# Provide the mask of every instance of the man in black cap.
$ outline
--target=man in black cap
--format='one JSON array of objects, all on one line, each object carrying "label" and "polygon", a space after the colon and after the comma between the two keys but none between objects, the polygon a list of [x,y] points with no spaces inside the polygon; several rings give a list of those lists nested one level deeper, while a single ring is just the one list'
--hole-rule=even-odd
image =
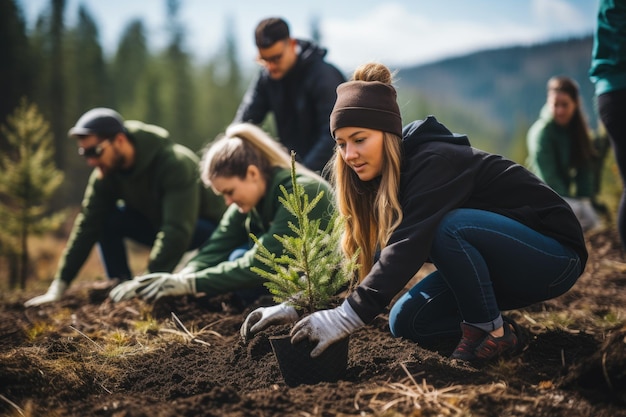
[{"label": "man in black cap", "polygon": [[100,253],[111,285],[132,278],[127,259],[124,239],[129,238],[152,248],[149,257],[147,272],[172,272],[185,251],[199,247],[212,233],[225,210],[224,200],[209,188],[205,188],[199,179],[198,157],[189,149],[171,140],[166,129],[136,121],[124,121],[116,111],[106,108],[94,108],[83,115],[69,131],[69,136],[77,140],[78,152],[94,168],[84,195],[81,211],[75,220],[70,238],[62,256],[54,279],[47,292],[26,302],[25,307],[34,306],[59,300],[86,260],[94,244],[98,243]]},{"label": "man in black cap", "polygon": [[277,137],[289,151],[294,150],[298,159],[306,166],[315,171],[321,172],[333,153],[334,142],[329,131],[329,117],[336,99],[336,87],[346,80],[344,75],[334,66],[324,60],[327,51],[310,41],[291,38],[287,23],[281,18],[273,17],[261,20],[255,31],[255,42],[258,49],[257,60],[263,67],[255,81],[251,84],[240,105],[234,121],[261,124],[269,113],[273,113],[277,129]]}]

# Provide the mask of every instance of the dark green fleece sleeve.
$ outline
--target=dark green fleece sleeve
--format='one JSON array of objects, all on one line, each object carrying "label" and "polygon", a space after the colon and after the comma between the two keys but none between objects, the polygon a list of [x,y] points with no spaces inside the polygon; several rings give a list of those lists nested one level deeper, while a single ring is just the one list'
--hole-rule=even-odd
[{"label": "dark green fleece sleeve", "polygon": [[529,155],[529,169],[561,196],[569,196],[569,176],[567,171],[565,171],[569,157],[569,147],[561,145],[559,136],[552,133],[549,128],[544,125],[534,125],[529,131],[527,139]]},{"label": "dark green fleece sleeve", "polygon": [[69,238],[60,260],[56,274],[54,279],[60,279],[69,284],[76,276],[89,255],[101,232],[103,225],[102,219],[107,218],[109,213],[114,209],[116,196],[108,179],[101,179],[98,170],[94,170],[91,175],[85,192],[80,211],[76,218]]},{"label": "dark green fleece sleeve", "polygon": [[[213,295],[262,285],[264,281],[260,276],[249,269],[254,266],[264,269],[268,268],[255,258],[258,248],[255,244],[241,257],[233,261],[222,261],[195,272],[197,291]],[[274,213],[265,232],[256,236],[263,245],[271,252],[279,254],[283,252],[282,244],[273,236],[293,235],[293,231],[289,228],[288,223],[296,221],[295,217],[279,202],[277,196],[273,200]],[[326,188],[324,196],[310,214],[311,218],[322,218],[322,227],[326,227],[332,213],[333,206],[329,190]],[[321,188],[319,183],[306,183],[305,188],[310,200],[316,197]],[[220,234],[217,234],[215,242],[213,236],[209,241],[208,246],[212,248],[212,252],[218,252],[215,246],[219,244]],[[204,265],[211,265],[207,258]],[[215,256],[212,261],[219,260]],[[201,265],[198,261],[194,265]],[[228,213],[233,207],[229,207]]]},{"label": "dark green fleece sleeve", "polygon": [[237,206],[233,204],[228,207],[221,220],[217,228],[206,243],[200,248],[198,253],[187,263],[185,270],[190,270],[199,271],[219,264],[226,261],[232,251],[248,242],[248,236],[245,224],[248,216],[238,211]]},{"label": "dark green fleece sleeve", "polygon": [[156,175],[158,180],[162,218],[155,240],[150,253],[148,267],[148,272],[169,272],[173,270],[189,246],[199,214],[200,198],[200,190],[198,186],[198,174],[197,161],[191,152],[179,145],[174,145],[172,151],[160,166]]}]

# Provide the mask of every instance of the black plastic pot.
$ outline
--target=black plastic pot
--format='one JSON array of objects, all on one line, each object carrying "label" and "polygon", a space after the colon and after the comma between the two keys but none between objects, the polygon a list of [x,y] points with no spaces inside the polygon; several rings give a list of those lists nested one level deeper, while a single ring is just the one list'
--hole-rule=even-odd
[{"label": "black plastic pot", "polygon": [[281,373],[285,382],[288,386],[293,387],[303,384],[311,385],[321,382],[335,382],[344,375],[347,368],[348,356],[349,336],[331,345],[319,356],[315,358],[310,358],[310,353],[315,345],[307,340],[295,344],[291,343],[289,334],[284,336],[274,336],[269,338],[273,350],[278,362]]}]

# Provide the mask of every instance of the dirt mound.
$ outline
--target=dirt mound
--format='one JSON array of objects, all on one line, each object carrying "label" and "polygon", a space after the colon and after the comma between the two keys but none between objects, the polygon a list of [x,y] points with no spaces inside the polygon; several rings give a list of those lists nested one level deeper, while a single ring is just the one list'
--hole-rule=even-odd
[{"label": "dirt mound", "polygon": [[[284,384],[267,338],[273,333],[265,331],[246,344],[239,339],[239,328],[247,313],[268,299],[247,307],[231,296],[169,299],[150,306],[137,299],[114,304],[88,285],[74,285],[61,303],[26,310],[21,304],[30,294],[20,295],[18,300],[0,304],[0,415],[95,416],[133,417],[138,416],[426,416],[449,415],[498,416],[626,416],[626,290],[626,263],[614,232],[604,232],[588,236],[591,257],[585,274],[567,295],[524,309],[508,313],[529,331],[529,346],[520,357],[479,370],[446,359],[455,346],[444,343],[432,351],[390,335],[385,314],[351,336],[346,377],[337,382],[289,388]],[[174,325],[177,318],[184,327]]]}]

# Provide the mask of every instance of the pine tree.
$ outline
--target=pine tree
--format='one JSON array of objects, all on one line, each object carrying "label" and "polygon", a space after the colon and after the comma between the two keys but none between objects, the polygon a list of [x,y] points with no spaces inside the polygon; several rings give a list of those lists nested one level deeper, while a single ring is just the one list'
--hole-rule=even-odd
[{"label": "pine tree", "polygon": [[[2,98],[0,102],[0,121],[4,120],[18,104],[21,96],[32,91],[32,80],[35,73],[35,68],[32,61],[32,54],[28,40],[26,24],[25,19],[16,0],[0,0],[0,91],[2,91]],[[0,153],[3,145],[0,141]]]},{"label": "pine tree", "polygon": [[9,263],[14,263],[8,268],[16,274],[9,277],[9,288],[16,287],[18,276],[20,288],[24,289],[28,270],[28,237],[56,229],[66,217],[65,210],[50,214],[47,205],[48,201],[63,180],[63,173],[56,168],[54,160],[53,138],[49,126],[34,104],[30,104],[23,98],[14,113],[7,118],[7,124],[0,127],[0,132],[10,147],[8,151],[0,154],[0,215],[3,223],[0,246],[4,256],[8,257]]},{"label": "pine tree", "polygon": [[296,182],[295,155],[292,151],[292,161],[291,176],[293,192],[289,194],[285,187],[281,185],[282,197],[278,197],[281,203],[296,219],[297,223],[288,223],[294,236],[274,236],[283,246],[284,252],[280,255],[270,252],[255,236],[251,235],[258,247],[256,258],[273,270],[273,272],[253,266],[252,270],[267,280],[265,285],[273,295],[276,302],[285,302],[308,314],[318,310],[328,308],[337,294],[353,281],[357,267],[358,250],[351,259],[346,259],[340,248],[340,244],[343,228],[343,219],[335,210],[326,228],[321,229],[321,218],[310,219],[308,215],[323,197],[324,192],[320,191],[311,202],[302,185]]},{"label": "pine tree", "polygon": [[[120,39],[115,56],[111,65],[111,77],[114,86],[116,109],[128,119],[147,121],[146,115],[142,111],[142,107],[147,105],[142,102],[151,99],[145,94],[141,94],[140,86],[147,73],[149,66],[150,54],[148,49],[145,26],[140,19],[133,19],[126,27]],[[159,120],[150,120],[151,123],[159,124]],[[153,91],[149,87],[145,93]]]}]

